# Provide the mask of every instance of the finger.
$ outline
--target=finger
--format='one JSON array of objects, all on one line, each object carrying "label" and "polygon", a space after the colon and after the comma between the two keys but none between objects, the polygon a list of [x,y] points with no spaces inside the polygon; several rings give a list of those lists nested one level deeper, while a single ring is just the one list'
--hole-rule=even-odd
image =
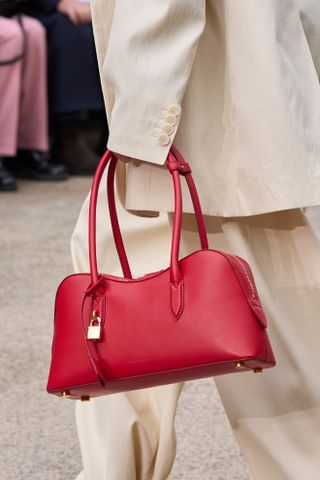
[{"label": "finger", "polygon": [[76,10],[72,8],[73,9],[69,9],[68,14],[67,14],[69,18],[73,24],[77,25],[79,22]]},{"label": "finger", "polygon": [[75,13],[78,24],[82,23],[84,22],[83,13],[82,3],[81,5],[79,1],[79,5],[77,5],[75,9]]},{"label": "finger", "polygon": [[114,152],[116,156],[118,159],[118,160],[122,161],[126,163],[130,162],[132,159],[131,157],[120,154],[116,152]]}]

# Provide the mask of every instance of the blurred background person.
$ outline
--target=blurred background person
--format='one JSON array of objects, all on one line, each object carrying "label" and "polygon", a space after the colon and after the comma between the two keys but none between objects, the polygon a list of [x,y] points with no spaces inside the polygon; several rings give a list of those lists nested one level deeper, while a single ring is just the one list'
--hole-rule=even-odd
[{"label": "blurred background person", "polygon": [[47,119],[46,57],[45,31],[40,23],[34,19],[25,16],[15,15],[17,2],[7,2],[1,2],[0,11],[0,191],[11,191],[17,189],[16,177],[22,177],[40,180],[61,180],[67,178],[68,173],[63,165],[49,163],[47,154],[48,148]]},{"label": "blurred background person", "polygon": [[54,162],[62,162],[71,174],[82,175],[91,175],[94,171],[99,159],[99,155],[104,151],[107,140],[107,127],[101,90],[92,29],[90,7],[88,2],[82,2],[78,0],[28,0],[25,4],[24,11],[36,18],[43,24],[47,31],[48,53],[48,76],[49,108],[53,137],[52,157]]}]

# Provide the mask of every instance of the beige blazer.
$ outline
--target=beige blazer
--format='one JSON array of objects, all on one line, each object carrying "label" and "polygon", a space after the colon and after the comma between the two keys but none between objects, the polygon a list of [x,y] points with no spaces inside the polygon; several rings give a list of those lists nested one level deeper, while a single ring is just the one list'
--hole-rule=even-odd
[{"label": "beige blazer", "polygon": [[[210,215],[239,216],[320,204],[320,0],[93,0],[92,7],[94,32],[110,131],[108,148],[136,159],[127,166],[125,206],[128,210],[172,211],[171,179],[163,165],[172,142],[180,149],[193,169],[205,213]],[[185,197],[184,211],[192,211],[190,201]]]}]

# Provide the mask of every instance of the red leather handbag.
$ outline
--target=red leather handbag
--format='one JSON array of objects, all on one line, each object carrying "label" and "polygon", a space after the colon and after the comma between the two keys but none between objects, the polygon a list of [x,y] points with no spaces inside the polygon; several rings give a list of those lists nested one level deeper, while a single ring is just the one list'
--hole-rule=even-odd
[{"label": "red leather handbag", "polygon": [[[49,393],[64,397],[87,400],[91,397],[189,380],[209,376],[251,370],[257,372],[276,364],[266,330],[267,322],[249,265],[242,258],[209,248],[200,204],[190,167],[173,145],[167,158],[167,166],[173,178],[175,205],[170,267],[138,278],[132,278],[121,235],[115,206],[114,189],[114,178],[117,159],[111,151],[106,152],[97,168],[92,185],[89,212],[89,243],[90,273],[70,274],[60,285],[56,295],[51,367],[47,387]],[[96,255],[96,209],[98,190],[102,175],[109,162],[107,183],[108,201],[114,238],[124,277],[98,273]],[[179,260],[179,246],[182,222],[181,176],[185,177],[192,197],[200,237],[201,249]]]}]

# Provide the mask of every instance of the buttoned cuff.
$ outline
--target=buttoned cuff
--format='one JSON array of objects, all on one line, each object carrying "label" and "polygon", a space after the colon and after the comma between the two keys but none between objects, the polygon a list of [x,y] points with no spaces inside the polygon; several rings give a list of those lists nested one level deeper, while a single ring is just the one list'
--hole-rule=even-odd
[{"label": "buttoned cuff", "polygon": [[126,156],[159,165],[164,165],[179,125],[181,114],[181,107],[177,104],[172,104],[167,107],[162,107],[154,123],[151,122],[151,127],[149,132],[138,132],[133,129],[125,128],[123,124],[120,132],[116,131],[116,126],[111,124],[108,144],[108,148],[113,151]]}]

